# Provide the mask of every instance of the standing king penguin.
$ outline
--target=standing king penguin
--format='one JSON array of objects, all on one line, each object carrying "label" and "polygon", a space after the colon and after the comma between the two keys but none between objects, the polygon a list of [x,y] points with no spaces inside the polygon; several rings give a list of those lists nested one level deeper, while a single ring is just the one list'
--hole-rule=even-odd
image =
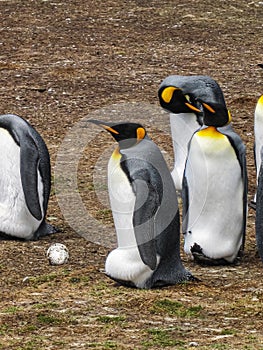
[{"label": "standing king penguin", "polygon": [[[257,173],[257,189],[255,198],[256,218],[256,236],[257,246],[260,257],[263,263],[263,161],[262,163],[263,155],[263,94],[258,100],[256,105],[254,119],[255,150],[255,161]],[[263,64],[259,64],[260,67],[263,68]]]},{"label": "standing king penguin", "polygon": [[0,239],[11,239],[34,240],[42,236],[56,232],[55,228],[45,222],[45,217],[47,209],[50,191],[51,182],[50,175],[50,162],[48,150],[43,140],[37,131],[26,121],[17,115],[8,114],[0,116],[0,147],[1,151],[0,164]]},{"label": "standing king penguin", "polygon": [[204,127],[195,133],[190,141],[183,182],[183,232],[185,240],[184,247],[185,252],[192,255],[197,262],[215,265],[233,263],[244,248],[247,210],[247,180],[245,147],[239,136],[230,128],[224,127],[231,121],[231,116],[224,104],[208,102],[199,99],[204,111]]},{"label": "standing king penguin", "polygon": [[180,256],[180,227],[178,206],[175,187],[167,165],[159,149],[151,139],[147,136],[145,128],[139,124],[127,122],[117,124],[94,120],[89,121],[102,127],[110,133],[118,143],[118,147],[114,151],[108,163],[108,185],[111,208],[117,235],[118,247],[109,253],[105,265],[106,275],[123,285],[141,288],[151,288],[174,284],[194,279],[192,275],[183,267]]},{"label": "standing king penguin", "polygon": [[187,154],[188,144],[194,132],[199,129],[203,124],[203,116],[196,101],[197,96],[203,100],[209,94],[209,101],[214,103],[215,102],[224,104],[224,96],[216,81],[210,77],[201,75],[191,76],[171,75],[164,79],[159,88],[158,93],[160,105],[166,110],[170,112],[170,124],[174,154],[174,167],[172,171],[172,175],[177,191],[181,191],[183,176]]}]

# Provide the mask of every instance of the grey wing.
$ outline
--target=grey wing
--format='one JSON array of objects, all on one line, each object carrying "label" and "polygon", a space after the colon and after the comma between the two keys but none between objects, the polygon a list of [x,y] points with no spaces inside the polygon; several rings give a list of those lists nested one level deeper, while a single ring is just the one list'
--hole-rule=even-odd
[{"label": "grey wing", "polygon": [[233,129],[227,129],[221,128],[220,131],[227,136],[236,153],[241,169],[241,173],[243,181],[243,227],[242,234],[243,238],[242,247],[242,251],[244,248],[246,232],[247,208],[247,204],[248,182],[247,172],[246,159],[246,148],[242,140],[239,135],[234,132]]},{"label": "grey wing", "polygon": [[133,217],[133,221],[135,236],[141,258],[143,262],[147,265],[153,270],[155,270],[157,263],[157,253],[155,237],[154,220],[155,215],[158,209],[159,198],[158,194],[151,184],[146,182],[139,179],[135,179],[132,184],[136,196],[135,209]]},{"label": "grey wing", "polygon": [[37,146],[32,138],[26,133],[24,136],[23,142],[20,143],[20,168],[22,185],[26,203],[29,210],[32,215],[38,220],[42,220],[42,214],[38,192],[38,172],[39,158],[39,154]]},{"label": "grey wing", "polygon": [[189,199],[189,195],[187,179],[185,175],[185,173],[183,177],[182,192],[182,232],[183,234],[186,233],[187,228],[188,224],[188,217]]},{"label": "grey wing", "polygon": [[137,159],[127,160],[122,162],[122,169],[128,174],[127,168],[134,169],[129,174],[129,178],[136,198],[133,219],[134,232],[137,244],[142,261],[153,270],[157,267],[157,250],[155,232],[155,216],[160,205],[162,193],[162,186],[160,174],[158,172],[151,164],[146,161]]}]

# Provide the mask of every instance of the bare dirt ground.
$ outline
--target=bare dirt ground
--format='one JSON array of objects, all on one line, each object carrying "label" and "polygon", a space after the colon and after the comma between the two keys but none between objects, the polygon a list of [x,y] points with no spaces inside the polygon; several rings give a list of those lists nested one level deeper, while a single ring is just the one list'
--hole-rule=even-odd
[{"label": "bare dirt ground", "polygon": [[[80,119],[98,110],[123,103],[146,103],[158,110],[157,89],[162,80],[170,74],[208,74],[220,83],[233,116],[233,124],[247,145],[249,181],[249,200],[253,197],[255,189],[255,174],[253,156],[253,114],[257,99],[263,92],[263,73],[256,65],[262,62],[263,1],[195,1],[115,1],[108,0],[101,2],[85,1],[31,0],[27,1],[1,0],[0,5],[1,16],[0,31],[0,103],[1,113],[14,113],[28,119],[37,129],[46,141],[51,155],[53,178],[57,154],[63,139]],[[185,284],[156,290],[135,290],[118,286],[103,274],[104,262],[110,247],[89,241],[75,232],[62,214],[54,188],[52,189],[47,220],[61,229],[61,233],[35,242],[0,242],[0,348],[21,350],[42,349],[185,349],[197,347],[203,349],[263,349],[262,310],[263,291],[262,264],[256,253],[254,223],[255,213],[249,208],[245,256],[236,266],[208,268],[195,265],[182,254],[183,262],[201,282]],[[100,152],[114,143],[108,134],[101,132],[92,145],[86,148],[79,165],[78,180],[80,194],[89,212],[110,232],[114,232],[109,209],[98,200],[92,181],[95,164]],[[66,244],[70,252],[70,262],[60,267],[50,267],[45,256],[46,249],[55,241]],[[171,141],[153,125],[146,114],[144,123],[153,139],[172,156]],[[89,232],[100,235],[104,232]],[[74,210],[74,203],[68,203]]]}]

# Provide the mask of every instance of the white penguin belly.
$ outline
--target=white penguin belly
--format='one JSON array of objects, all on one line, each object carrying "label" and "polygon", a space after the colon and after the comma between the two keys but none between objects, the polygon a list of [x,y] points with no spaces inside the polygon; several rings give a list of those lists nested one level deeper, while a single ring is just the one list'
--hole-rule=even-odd
[{"label": "white penguin belly", "polygon": [[153,271],[146,265],[142,262],[135,237],[133,223],[133,215],[135,203],[135,196],[130,183],[126,175],[120,167],[120,160],[121,156],[117,150],[115,150],[110,159],[108,166],[108,188],[111,207],[116,231],[117,236],[118,248],[110,252],[106,260],[105,267],[106,273],[110,276],[117,279],[128,281],[132,281],[136,286],[141,287],[144,281],[152,275]]},{"label": "white penguin belly", "polygon": [[182,182],[186,159],[187,158],[188,144],[193,134],[200,126],[196,120],[196,117],[194,113],[184,113],[176,114],[170,113],[170,122],[171,134],[173,143],[174,157],[174,167],[171,173],[177,192],[182,190]]},{"label": "white penguin belly", "polygon": [[[33,217],[29,211],[26,204],[22,186],[20,170],[20,147],[15,142],[7,130],[0,128],[0,147],[1,151],[0,160],[0,231],[9,235],[21,238],[30,239],[39,226],[40,222]],[[39,198],[43,198],[43,185],[39,175],[39,181],[38,182]]]},{"label": "white penguin belly", "polygon": [[235,152],[226,136],[220,134],[216,137],[207,137],[199,136],[200,132],[195,134],[192,140],[187,162],[186,173],[189,193],[188,226],[185,235],[185,241],[184,248],[186,253],[191,253],[191,248],[196,242],[202,249],[204,254],[213,259],[218,259],[223,258],[231,263],[235,259],[242,244],[243,212],[243,183],[240,165],[236,156]]}]

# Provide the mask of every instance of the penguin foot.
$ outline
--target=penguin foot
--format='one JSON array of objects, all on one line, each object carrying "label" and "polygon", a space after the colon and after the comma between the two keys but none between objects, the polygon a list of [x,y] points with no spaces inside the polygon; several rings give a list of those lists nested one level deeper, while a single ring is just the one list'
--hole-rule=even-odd
[{"label": "penguin foot", "polygon": [[177,284],[181,284],[189,282],[200,282],[200,280],[192,275],[189,271],[186,271],[182,276],[178,276],[174,279],[168,280],[170,279],[164,280],[166,279],[159,279],[154,282],[154,284],[147,288],[158,288],[171,286]]},{"label": "penguin foot", "polygon": [[60,232],[60,229],[56,228],[56,227],[49,224],[44,221],[43,221],[39,228],[38,229],[35,233],[33,239],[33,240],[37,240],[42,237],[43,237]]},{"label": "penguin foot", "polygon": [[196,243],[191,248],[191,252],[194,258],[194,259],[198,264],[203,265],[215,266],[220,265],[228,265],[231,263],[229,262],[223,258],[219,259],[213,259],[206,256],[203,252],[201,247]]}]

